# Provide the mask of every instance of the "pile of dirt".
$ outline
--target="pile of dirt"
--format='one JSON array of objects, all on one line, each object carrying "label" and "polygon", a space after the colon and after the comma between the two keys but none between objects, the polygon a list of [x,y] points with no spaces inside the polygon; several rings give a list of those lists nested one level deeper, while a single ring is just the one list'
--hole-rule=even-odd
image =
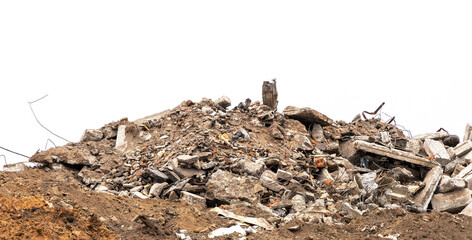
[{"label": "pile of dirt", "polygon": [[[175,108],[131,122],[126,119],[110,123],[99,129],[87,129],[80,141],[37,153],[29,160],[38,164],[38,168],[0,174],[0,194],[10,199],[29,197],[40,197],[59,212],[67,211],[88,220],[73,220],[97,234],[105,233],[102,224],[122,239],[152,239],[159,238],[202,239],[217,236],[221,238],[246,236],[251,239],[358,238],[379,239],[384,238],[415,239],[426,235],[430,238],[445,236],[446,232],[458,228],[452,236],[459,239],[470,232],[467,227],[472,221],[467,215],[472,215],[472,197],[469,189],[472,184],[472,144],[469,140],[462,143],[453,140],[458,137],[443,131],[409,138],[396,126],[379,118],[356,118],[351,122],[335,121],[313,109],[289,106],[281,113],[271,107],[248,99],[229,110],[230,98],[223,97],[214,101],[206,98],[199,102],[185,101]],[[421,230],[435,224],[435,218],[445,222],[434,236],[429,236],[433,230]],[[54,221],[48,231],[57,232],[55,228]],[[432,210],[441,212],[425,213]],[[406,211],[423,212],[418,214]],[[450,215],[459,212],[463,215]]]}]

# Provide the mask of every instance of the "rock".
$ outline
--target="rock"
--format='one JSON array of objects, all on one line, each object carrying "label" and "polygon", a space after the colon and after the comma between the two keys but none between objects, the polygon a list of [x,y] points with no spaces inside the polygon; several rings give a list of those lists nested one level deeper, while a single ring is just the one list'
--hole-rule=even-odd
[{"label": "rock", "polygon": [[26,170],[27,168],[27,166],[23,163],[16,163],[12,164],[7,164],[3,165],[3,171],[8,172],[21,172]]},{"label": "rock", "polygon": [[103,139],[104,135],[100,130],[92,129],[86,129],[83,134],[81,138],[80,142],[91,141],[99,141]]},{"label": "rock", "polygon": [[431,139],[425,139],[424,144],[424,149],[429,156],[434,156],[433,158],[439,163],[443,166],[444,166],[451,161],[451,159],[447,151],[444,146],[440,141],[436,141]]},{"label": "rock", "polygon": [[450,178],[449,176],[445,175],[443,175],[439,184],[439,188],[438,189],[440,193],[444,193],[456,190],[461,189],[466,187],[466,182],[464,179],[460,178]]},{"label": "rock", "polygon": [[443,169],[439,166],[435,166],[437,167],[432,168],[427,174],[423,182],[425,186],[415,197],[413,201],[414,201],[414,209],[421,212],[425,212],[438,185],[442,175],[443,171]]},{"label": "rock", "polygon": [[348,202],[343,202],[342,205],[342,209],[347,213],[347,217],[355,219],[356,218],[358,218],[362,216],[362,212],[357,209],[353,208]]},{"label": "rock", "polygon": [[277,178],[280,179],[287,181],[291,181],[289,180],[293,179],[293,174],[289,172],[279,169],[277,171]]},{"label": "rock", "polygon": [[278,183],[277,180],[277,174],[276,174],[270,170],[265,170],[267,171],[264,171],[260,178],[260,180],[263,186],[275,192],[280,192],[286,189]]},{"label": "rock", "polygon": [[461,157],[465,155],[471,151],[472,149],[472,141],[466,141],[461,143],[454,148],[454,151],[456,155],[456,157]]},{"label": "rock", "polygon": [[313,150],[313,147],[309,138],[303,135],[298,134],[294,136],[294,140],[297,141],[299,146],[297,147],[303,150],[309,151]]},{"label": "rock", "polygon": [[319,124],[313,124],[311,131],[311,137],[314,139],[319,141],[320,142],[325,142],[326,140],[322,126]]},{"label": "rock", "polygon": [[99,185],[93,189],[97,192],[105,192],[109,190],[109,188],[103,185]]},{"label": "rock", "polygon": [[135,186],[137,187],[133,187],[133,188],[128,191],[132,193],[136,192],[139,192],[145,187],[141,186]]},{"label": "rock", "polygon": [[116,139],[117,135],[117,130],[114,130],[110,127],[106,127],[102,130],[103,136],[106,139]]},{"label": "rock", "polygon": [[471,193],[470,189],[464,188],[464,189],[451,192],[435,194],[432,198],[431,203],[434,210],[440,211],[444,211],[452,213],[457,213],[461,211],[468,205],[472,202]]},{"label": "rock", "polygon": [[105,174],[91,170],[87,167],[83,167],[79,173],[78,172],[78,177],[80,181],[81,181],[87,185],[95,184],[98,183],[104,178]]},{"label": "rock", "polygon": [[177,156],[178,163],[191,164],[195,163],[199,158],[199,156],[184,155],[181,155]]},{"label": "rock", "polygon": [[378,187],[378,185],[375,181],[375,180],[377,176],[375,172],[369,172],[371,173],[366,173],[361,175],[362,182],[363,186],[367,193],[372,193],[376,191]]},{"label": "rock", "polygon": [[193,205],[194,204],[200,205],[206,207],[206,202],[205,198],[202,197],[195,194],[184,191],[181,191],[181,199],[189,204]]},{"label": "rock", "polygon": [[164,182],[170,179],[169,178],[165,173],[164,173],[156,169],[151,168],[147,168],[145,171],[146,175],[150,176],[153,180],[159,183]]},{"label": "rock", "polygon": [[292,209],[296,212],[299,213],[306,209],[306,201],[304,196],[297,194],[291,200],[292,205]]},{"label": "rock", "polygon": [[413,180],[414,179],[414,175],[408,170],[404,168],[400,167],[397,167],[390,170],[387,175],[395,180],[400,182],[403,183],[407,183]]},{"label": "rock", "polygon": [[231,105],[231,101],[228,97],[224,96],[221,97],[216,100],[215,99],[215,104],[216,104],[224,108],[225,109]]},{"label": "rock", "polygon": [[405,147],[405,151],[407,151],[418,155],[422,148],[422,141],[420,140],[412,139],[408,139],[408,140]]},{"label": "rock", "polygon": [[451,135],[447,136],[447,137],[443,139],[443,143],[447,146],[454,147],[458,144],[459,144],[460,141],[458,136],[456,135]]},{"label": "rock", "polygon": [[167,182],[162,182],[164,183],[156,183],[151,186],[149,193],[150,195],[155,197],[159,197],[163,190],[164,189],[169,185]]},{"label": "rock", "polygon": [[146,196],[140,192],[134,192],[130,195],[135,198],[145,199],[150,198]]},{"label": "rock", "polygon": [[182,178],[190,178],[194,176],[200,175],[204,175],[205,173],[205,171],[191,168],[185,168],[177,167],[173,169],[174,172]]},{"label": "rock", "polygon": [[82,150],[75,148],[70,149],[65,146],[61,147],[51,148],[46,151],[39,152],[32,156],[29,161],[32,162],[36,162],[45,164],[58,163],[63,163],[71,165],[75,165],[90,166],[96,162],[95,157],[91,155],[88,151]]},{"label": "rock", "polygon": [[239,162],[240,168],[241,166],[241,171],[248,174],[256,177],[260,175],[264,169],[265,166],[263,162],[261,161],[259,161],[253,162],[249,160],[244,159]]},{"label": "rock", "polygon": [[465,215],[472,217],[472,203],[469,204],[459,213]]},{"label": "rock", "polygon": [[247,201],[251,201],[256,198],[257,188],[256,186],[259,185],[256,179],[242,177],[223,170],[218,170],[212,174],[206,185],[207,189],[206,198],[209,199],[217,199],[223,201],[240,200]]},{"label": "rock", "polygon": [[128,124],[130,125],[120,125],[118,128],[117,137],[115,145],[115,148],[120,151],[124,151],[133,147],[134,147],[135,143],[135,138],[137,138],[139,131],[136,125],[132,124]]},{"label": "rock", "polygon": [[315,110],[308,108],[300,108],[292,106],[287,106],[283,111],[284,115],[288,117],[289,118],[297,120],[301,122],[306,126],[309,126],[314,123],[321,124],[319,125],[326,126],[330,125],[334,122],[331,119]]},{"label": "rock", "polygon": [[472,140],[472,124],[468,124],[470,123],[466,124],[465,133],[463,140],[464,141]]}]

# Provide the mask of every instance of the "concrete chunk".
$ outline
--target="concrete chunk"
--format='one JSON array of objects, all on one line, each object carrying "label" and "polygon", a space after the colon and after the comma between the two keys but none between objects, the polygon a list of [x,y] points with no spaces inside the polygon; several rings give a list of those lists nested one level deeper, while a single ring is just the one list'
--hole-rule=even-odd
[{"label": "concrete chunk", "polygon": [[465,188],[464,189],[456,191],[445,193],[440,193],[433,196],[431,201],[433,209],[439,211],[444,211],[452,213],[457,213],[464,209],[468,205],[472,202],[471,193],[469,189]]},{"label": "concrete chunk", "polygon": [[115,145],[115,148],[119,150],[120,151],[124,151],[134,146],[134,139],[137,137],[138,133],[138,128],[134,125],[120,125],[118,128],[117,137]]},{"label": "concrete chunk", "polygon": [[396,149],[392,149],[379,145],[362,141],[355,141],[354,146],[359,150],[372,153],[383,156],[389,157],[395,159],[412,163],[423,166],[429,167],[433,167],[438,166],[438,163],[427,159],[419,157],[411,153],[402,151]]},{"label": "concrete chunk", "polygon": [[293,178],[293,174],[289,172],[279,169],[278,168],[277,174],[277,178],[280,179],[284,180],[289,181]]},{"label": "concrete chunk", "polygon": [[176,157],[178,158],[177,159],[179,163],[191,164],[196,162],[199,158],[199,156],[185,155],[180,155]]},{"label": "concrete chunk", "polygon": [[165,187],[166,188],[168,185],[167,181],[162,183],[156,183],[151,186],[149,193],[150,195],[155,197],[159,197]]},{"label": "concrete chunk", "polygon": [[189,204],[193,205],[194,204],[199,205],[206,206],[206,199],[202,197],[195,194],[184,191],[181,191],[181,199]]},{"label": "concrete chunk", "polygon": [[273,172],[269,170],[267,170],[261,175],[260,180],[263,186],[275,192],[279,192],[283,190],[285,190],[285,188],[278,183],[277,180],[277,175]]},{"label": "concrete chunk", "polygon": [[465,215],[472,217],[472,203],[469,204],[459,213]]},{"label": "concrete chunk", "polygon": [[333,120],[324,115],[317,111],[310,108],[300,108],[293,106],[287,106],[283,112],[286,117],[297,120],[301,122],[306,126],[308,126],[314,123],[321,124],[319,125],[326,126],[333,124]]},{"label": "concrete chunk", "polygon": [[470,141],[466,141],[459,144],[454,148],[455,153],[457,157],[461,157],[465,155],[471,151],[472,149],[472,141],[468,140]]},{"label": "concrete chunk", "polygon": [[91,141],[100,141],[104,136],[103,132],[99,131],[101,130],[93,129],[86,129],[83,134],[81,138],[80,142]]},{"label": "concrete chunk", "polygon": [[464,142],[470,140],[472,140],[472,124],[469,124],[469,122],[466,126],[465,130],[465,134],[463,140]]},{"label": "concrete chunk", "polygon": [[413,201],[415,203],[414,206],[416,209],[422,212],[425,212],[438,185],[442,175],[443,171],[441,167],[439,166],[435,166],[437,167],[432,168],[427,174],[424,180],[424,187],[415,197]]},{"label": "concrete chunk", "polygon": [[449,176],[445,175],[442,176],[442,177],[438,188],[440,193],[444,193],[460,189],[466,187],[466,183],[464,179],[460,178],[450,178]]},{"label": "concrete chunk", "polygon": [[425,139],[424,144],[424,149],[429,156],[434,156],[434,159],[438,162],[443,166],[444,166],[451,161],[451,159],[445,147],[444,146],[441,142],[430,139]]},{"label": "concrete chunk", "polygon": [[456,177],[461,178],[463,178],[470,174],[472,170],[472,164],[470,164],[461,171],[459,173]]},{"label": "concrete chunk", "polygon": [[417,135],[412,138],[415,139],[420,140],[431,139],[436,140],[443,139],[450,135],[447,132],[443,131],[439,131],[439,132],[423,134]]},{"label": "concrete chunk", "polygon": [[206,185],[207,189],[206,196],[209,199],[216,199],[224,201],[239,200],[248,201],[252,201],[256,196],[257,191],[262,188],[256,179],[250,178],[245,178],[223,170],[218,170],[212,174],[209,180]]},{"label": "concrete chunk", "polygon": [[239,162],[239,163],[242,172],[246,173],[253,176],[259,176],[263,171],[265,166],[263,162],[261,161],[253,162],[249,160],[244,159]]},{"label": "concrete chunk", "polygon": [[298,148],[309,151],[313,150],[313,147],[309,138],[303,135],[299,134],[298,134],[294,136],[294,140],[297,141],[298,145],[299,145]]}]

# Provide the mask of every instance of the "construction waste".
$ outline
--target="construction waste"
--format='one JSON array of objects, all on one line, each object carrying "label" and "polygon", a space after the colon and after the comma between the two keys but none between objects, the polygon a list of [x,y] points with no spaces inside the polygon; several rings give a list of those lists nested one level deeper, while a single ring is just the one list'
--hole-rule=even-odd
[{"label": "construction waste", "polygon": [[[162,199],[170,201],[178,201],[200,206],[225,218],[234,220],[235,225],[212,231],[207,236],[212,238],[231,233],[243,236],[259,231],[271,231],[291,223],[289,230],[295,232],[301,227],[293,221],[321,223],[330,225],[347,223],[364,215],[370,211],[386,209],[402,209],[412,212],[426,212],[437,211],[472,216],[472,127],[468,124],[463,141],[444,130],[412,137],[392,121],[385,121],[366,111],[351,122],[336,121],[313,109],[290,106],[279,112],[257,101],[253,102],[249,99],[231,108],[231,100],[225,96],[213,101],[205,98],[199,102],[185,101],[175,108],[131,122],[126,118],[110,123],[99,129],[87,129],[79,142],[39,152],[30,158],[30,162],[38,163],[40,169],[51,172],[65,169],[74,173],[82,188],[95,192],[137,199]],[[152,229],[152,217],[142,214],[133,219]],[[183,230],[172,236],[184,239],[190,239]],[[373,115],[366,118],[365,113]]]}]

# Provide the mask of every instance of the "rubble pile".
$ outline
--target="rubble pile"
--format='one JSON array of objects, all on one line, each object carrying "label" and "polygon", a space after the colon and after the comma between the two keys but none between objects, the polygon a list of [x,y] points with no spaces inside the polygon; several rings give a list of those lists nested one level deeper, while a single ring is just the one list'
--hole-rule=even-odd
[{"label": "rubble pile", "polygon": [[206,98],[199,102],[185,101],[175,108],[132,122],[125,119],[105,125],[100,129],[86,130],[80,142],[36,153],[29,161],[39,163],[44,170],[69,169],[76,172],[76,176],[86,188],[98,192],[133,198],[157,198],[182,201],[206,207],[222,216],[269,230],[288,224],[292,220],[330,224],[348,222],[371,210],[403,208],[411,211],[424,212],[432,210],[460,213],[472,216],[471,192],[472,186],[472,128],[468,127],[463,142],[459,143],[459,138],[443,130],[409,138],[397,127],[378,118],[366,119],[357,118],[351,122],[335,121],[313,109],[288,106],[280,113],[265,105],[248,99],[230,110],[231,100],[225,96],[213,101]]}]

